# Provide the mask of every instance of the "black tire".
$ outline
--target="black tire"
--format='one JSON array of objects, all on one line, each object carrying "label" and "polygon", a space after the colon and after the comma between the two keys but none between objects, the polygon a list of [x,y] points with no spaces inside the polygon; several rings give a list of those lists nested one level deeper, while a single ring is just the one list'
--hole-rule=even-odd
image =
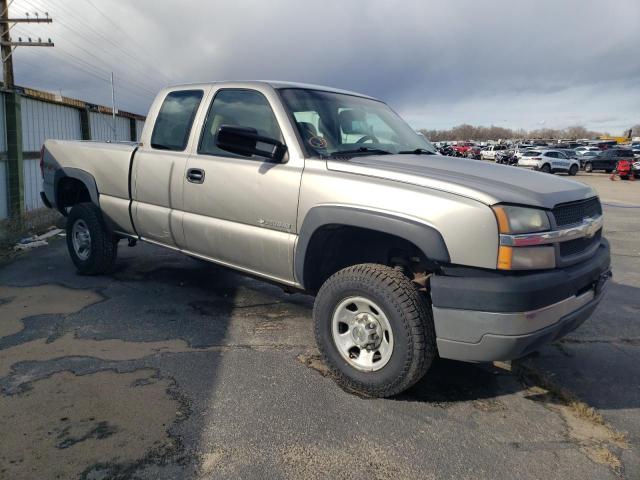
[{"label": "black tire", "polygon": [[615,170],[611,169],[606,169],[605,172],[610,174],[611,173]]},{"label": "black tire", "polygon": [[[97,275],[107,273],[113,270],[117,255],[117,247],[118,239],[111,234],[106,226],[99,208],[92,203],[79,203],[72,208],[67,218],[66,233],[67,245],[70,256],[79,273],[85,275]],[[81,258],[74,247],[73,226],[80,221],[85,225],[90,235],[90,251],[87,258]]]},{"label": "black tire", "polygon": [[[316,340],[324,361],[338,385],[347,391],[366,397],[387,397],[395,395],[409,388],[424,376],[436,356],[435,330],[430,306],[426,297],[418,291],[416,285],[399,270],[379,264],[360,264],[343,269],[332,276],[323,284],[315,300],[313,313]],[[381,307],[389,322],[393,337],[393,350],[388,361],[381,369],[374,371],[362,371],[349,364],[341,355],[333,339],[332,330],[333,313],[342,301],[353,296],[366,297]]]},{"label": "black tire", "polygon": [[572,164],[569,170],[568,173],[570,176],[575,176],[578,172],[578,166],[574,164],[573,166]]},{"label": "black tire", "polygon": [[585,172],[589,173],[593,172],[593,167],[591,163],[585,163],[584,170]]},{"label": "black tire", "polygon": [[551,173],[551,169],[549,164],[545,164],[541,167],[541,171],[544,173]]}]

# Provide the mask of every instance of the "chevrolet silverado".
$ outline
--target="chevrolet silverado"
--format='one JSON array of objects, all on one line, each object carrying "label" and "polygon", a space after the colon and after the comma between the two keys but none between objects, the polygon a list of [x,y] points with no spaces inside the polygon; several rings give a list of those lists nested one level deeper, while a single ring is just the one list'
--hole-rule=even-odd
[{"label": "chevrolet silverado", "polygon": [[475,362],[515,359],[573,330],[588,318],[601,300],[610,271],[609,244],[602,236],[602,206],[594,190],[581,183],[536,172],[488,163],[442,156],[383,102],[364,95],[323,87],[281,82],[224,82],[179,86],[162,90],[152,104],[139,143],[118,143],[47,140],[42,150],[43,202],[67,216],[67,243],[70,257],[81,275],[105,274],[114,268],[119,241],[146,241],[282,285],[285,289],[315,294],[313,315],[317,344],[338,385],[349,391],[374,398],[395,395],[422,379],[436,357]]}]

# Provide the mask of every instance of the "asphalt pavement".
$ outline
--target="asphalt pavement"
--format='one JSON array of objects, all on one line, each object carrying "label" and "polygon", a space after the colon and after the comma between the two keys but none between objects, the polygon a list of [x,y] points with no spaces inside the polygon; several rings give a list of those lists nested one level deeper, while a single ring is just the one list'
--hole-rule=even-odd
[{"label": "asphalt pavement", "polygon": [[314,344],[311,316],[312,297],[286,293],[277,287],[143,243],[132,249],[121,243],[116,273],[101,278],[76,275],[63,239],[15,257],[0,266],[0,479],[62,478],[105,479],[231,478],[478,479],[640,479],[640,223],[640,182],[609,182],[605,174],[576,177],[597,187],[605,205],[605,234],[612,243],[614,276],[605,299],[591,319],[564,339],[514,364],[481,365],[439,361],[419,384],[395,399],[367,400],[343,392],[326,373]]}]

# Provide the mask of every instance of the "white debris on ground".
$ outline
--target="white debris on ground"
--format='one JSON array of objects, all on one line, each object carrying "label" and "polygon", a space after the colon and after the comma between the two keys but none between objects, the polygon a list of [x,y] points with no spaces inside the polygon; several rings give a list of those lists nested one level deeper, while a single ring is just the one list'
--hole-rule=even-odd
[{"label": "white debris on ground", "polygon": [[47,239],[48,239],[57,235],[63,237],[66,235],[62,229],[51,227],[48,231],[40,235],[36,235],[29,237],[24,238],[19,241],[14,247],[15,250],[28,250],[39,247],[48,245]]}]

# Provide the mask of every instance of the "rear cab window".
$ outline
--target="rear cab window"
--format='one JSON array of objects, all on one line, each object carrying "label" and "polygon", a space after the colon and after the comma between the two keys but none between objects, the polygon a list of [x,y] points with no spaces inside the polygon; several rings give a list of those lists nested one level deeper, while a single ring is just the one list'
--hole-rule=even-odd
[{"label": "rear cab window", "polygon": [[183,151],[186,147],[193,122],[198,108],[203,96],[203,90],[181,90],[170,92],[165,98],[156,119],[151,138],[151,147],[155,149],[164,150]]}]

